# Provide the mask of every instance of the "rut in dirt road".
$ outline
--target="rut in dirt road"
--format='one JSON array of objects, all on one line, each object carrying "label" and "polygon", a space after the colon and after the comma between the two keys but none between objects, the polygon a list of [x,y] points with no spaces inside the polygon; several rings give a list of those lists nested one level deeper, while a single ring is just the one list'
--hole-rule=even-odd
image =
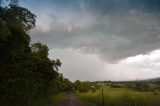
[{"label": "rut in dirt road", "polygon": [[68,97],[66,98],[68,99],[66,99],[57,105],[58,106],[85,106],[85,104],[78,100],[76,98],[73,93],[69,93]]}]

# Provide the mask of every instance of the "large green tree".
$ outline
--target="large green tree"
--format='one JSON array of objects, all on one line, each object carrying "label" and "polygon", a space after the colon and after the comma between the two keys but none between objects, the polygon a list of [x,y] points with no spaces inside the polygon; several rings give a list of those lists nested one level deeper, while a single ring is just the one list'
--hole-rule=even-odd
[{"label": "large green tree", "polygon": [[29,31],[33,28],[35,27],[36,16],[30,11],[28,9],[24,8],[19,5],[17,0],[4,0],[0,0],[0,105],[4,105],[3,106],[7,105],[11,106],[27,105],[27,101],[40,98],[41,97],[47,95],[47,92],[51,85],[51,82],[55,80],[58,76],[58,67],[62,65],[59,59],[55,60],[50,60],[48,57],[48,50],[49,50],[47,46],[42,44],[39,42],[35,43],[30,46],[30,40]]},{"label": "large green tree", "polygon": [[[10,91],[6,88],[11,88],[9,89],[13,88],[9,86],[13,85],[11,84],[19,80],[17,79],[25,76],[21,74],[24,74],[25,61],[28,56],[30,52],[30,48],[29,45],[30,41],[30,37],[28,33],[30,29],[34,27],[35,25],[35,17],[37,17],[28,10],[18,5],[18,1],[12,0],[7,2],[1,0],[0,9],[0,74],[1,72],[0,77],[0,92],[1,96],[6,96],[7,92],[9,93]],[[5,5],[3,5],[7,3],[9,4]],[[15,84],[14,88],[16,86]]]}]

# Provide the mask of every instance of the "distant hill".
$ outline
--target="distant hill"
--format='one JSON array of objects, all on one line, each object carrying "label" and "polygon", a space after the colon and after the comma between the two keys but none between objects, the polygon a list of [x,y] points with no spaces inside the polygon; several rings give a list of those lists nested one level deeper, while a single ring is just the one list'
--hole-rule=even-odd
[{"label": "distant hill", "polygon": [[142,81],[154,82],[159,82],[160,81],[160,77],[156,77],[158,78],[153,78],[145,80]]},{"label": "distant hill", "polygon": [[[135,80],[127,81],[113,81],[111,82],[120,83],[129,83],[142,82],[160,82],[160,77],[155,77],[157,78],[151,78],[139,80]],[[109,82],[107,81],[106,81],[104,82]]]},{"label": "distant hill", "polygon": [[155,77],[157,78],[151,78],[145,79],[137,80],[123,81],[96,81],[97,83],[101,85],[105,83],[130,83],[143,82],[160,82],[160,77]]}]

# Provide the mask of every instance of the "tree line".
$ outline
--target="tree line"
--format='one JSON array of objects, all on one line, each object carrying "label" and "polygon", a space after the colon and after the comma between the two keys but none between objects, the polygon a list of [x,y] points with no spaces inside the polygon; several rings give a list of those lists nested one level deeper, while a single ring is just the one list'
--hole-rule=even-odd
[{"label": "tree line", "polygon": [[29,100],[36,100],[42,98],[44,98],[50,94],[54,94],[61,91],[66,91],[71,89],[72,83],[66,78],[64,78],[62,74],[58,73],[58,69],[62,64],[60,60],[56,59],[52,60],[48,58],[48,53],[49,49],[48,49],[47,45],[37,42],[33,44],[30,43],[31,39],[29,34],[30,30],[34,28],[36,21],[36,15],[29,10],[25,8],[20,6],[18,0],[0,0],[0,106],[22,106],[27,104]]}]

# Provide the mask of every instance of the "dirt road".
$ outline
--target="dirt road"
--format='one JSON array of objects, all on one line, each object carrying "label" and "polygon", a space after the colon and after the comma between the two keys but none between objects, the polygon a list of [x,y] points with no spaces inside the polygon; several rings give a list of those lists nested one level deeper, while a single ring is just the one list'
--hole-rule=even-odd
[{"label": "dirt road", "polygon": [[58,106],[85,106],[85,104],[78,100],[76,98],[74,94],[75,93],[69,93],[67,99],[66,99],[57,105]]}]

